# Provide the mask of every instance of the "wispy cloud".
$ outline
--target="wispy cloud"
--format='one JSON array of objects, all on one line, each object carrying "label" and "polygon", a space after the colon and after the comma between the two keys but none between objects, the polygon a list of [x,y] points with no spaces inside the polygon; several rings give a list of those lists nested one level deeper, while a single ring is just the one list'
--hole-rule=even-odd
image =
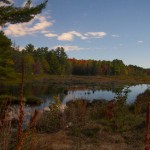
[{"label": "wispy cloud", "polygon": [[54,38],[54,37],[58,39],[56,40],[63,41],[72,41],[76,38],[78,38],[82,40],[90,39],[95,38],[103,38],[107,35],[106,32],[91,32],[81,33],[77,31],[70,31],[59,34],[55,33],[52,33],[49,28],[49,27],[53,26],[54,22],[55,21],[50,21],[50,19],[51,17],[46,14],[42,14],[44,15],[38,15],[33,19],[29,22],[25,23],[12,24],[8,24],[6,28],[3,29],[6,35],[17,37],[30,35],[34,35],[39,33],[44,35],[45,37]]},{"label": "wispy cloud", "polygon": [[69,32],[68,33],[64,33],[59,36],[58,37],[57,39],[61,41],[72,41],[74,39],[74,35]]},{"label": "wispy cloud", "polygon": [[83,40],[91,38],[102,38],[107,35],[106,34],[105,32],[88,32],[83,34],[79,32],[75,31],[71,31],[69,32],[63,33],[59,36],[58,37],[57,39],[61,41],[73,41],[75,37],[78,37]]},{"label": "wispy cloud", "polygon": [[48,32],[50,31],[44,30],[42,31],[41,32],[41,33],[46,34],[50,33]]},{"label": "wispy cloud", "polygon": [[82,48],[75,45],[57,45],[59,46],[55,46],[51,49],[54,49],[58,47],[63,47],[65,51],[78,51],[86,49],[87,48]]},{"label": "wispy cloud", "polygon": [[107,35],[105,32],[88,32],[84,34],[87,38],[102,38]]},{"label": "wispy cloud", "polygon": [[49,33],[45,34],[46,37],[51,37],[49,38],[53,37],[57,37],[57,34]]},{"label": "wispy cloud", "polygon": [[46,16],[42,15],[37,15],[36,17],[29,22],[27,23],[10,24],[9,24],[6,29],[4,29],[5,34],[7,35],[11,35],[17,37],[21,36],[30,35],[37,33],[41,33],[43,32],[49,27],[53,25],[53,22],[48,20]]},{"label": "wispy cloud", "polygon": [[119,38],[121,36],[114,34],[113,33],[112,37]]},{"label": "wispy cloud", "polygon": [[76,31],[71,31],[69,32],[63,33],[59,36],[58,37],[57,39],[61,41],[70,41],[74,40],[75,36],[81,38],[81,39],[85,39],[87,38],[80,33]]},{"label": "wispy cloud", "polygon": [[141,40],[137,41],[137,43],[142,44],[143,42],[144,41]]}]

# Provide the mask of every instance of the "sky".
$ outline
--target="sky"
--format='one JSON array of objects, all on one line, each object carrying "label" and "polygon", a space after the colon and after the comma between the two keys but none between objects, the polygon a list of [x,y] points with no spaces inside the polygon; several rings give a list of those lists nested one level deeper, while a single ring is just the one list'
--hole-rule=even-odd
[{"label": "sky", "polygon": [[[64,47],[67,54],[69,58],[84,59],[107,60],[121,59],[127,65],[131,64],[146,68],[150,68],[150,0],[49,0],[46,9],[43,10],[41,14],[37,15],[34,19],[27,23],[17,24],[13,25],[9,24],[4,28],[2,29],[9,38],[11,38],[14,43],[22,48],[31,43],[36,47],[47,47],[50,49],[60,46]],[[33,0],[33,6],[43,1],[41,0]],[[21,6],[20,0],[13,0],[17,6]]]}]

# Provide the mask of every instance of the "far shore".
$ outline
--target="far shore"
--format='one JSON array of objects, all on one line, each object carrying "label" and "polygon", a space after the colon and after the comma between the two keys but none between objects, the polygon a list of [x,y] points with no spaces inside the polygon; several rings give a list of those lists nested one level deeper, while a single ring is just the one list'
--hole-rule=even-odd
[{"label": "far shore", "polygon": [[[44,74],[42,75],[25,75],[25,83],[43,83],[55,85],[90,85],[99,86],[108,84],[112,85],[114,84],[123,85],[127,85],[144,84],[150,84],[150,76],[113,76],[86,76],[68,75],[50,75]],[[21,78],[21,74],[20,74],[14,79],[0,80],[0,85],[11,85],[20,84]]]}]

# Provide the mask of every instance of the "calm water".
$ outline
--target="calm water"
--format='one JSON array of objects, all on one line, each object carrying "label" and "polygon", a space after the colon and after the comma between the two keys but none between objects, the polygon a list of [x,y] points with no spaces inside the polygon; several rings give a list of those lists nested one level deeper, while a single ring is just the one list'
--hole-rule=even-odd
[{"label": "calm water", "polygon": [[[103,99],[110,100],[114,99],[117,95],[118,90],[119,92],[119,93],[123,94],[123,92],[127,87],[123,87],[119,88],[119,91],[117,87],[110,88],[112,87],[105,89],[101,89],[97,87],[86,87],[88,88],[82,87],[71,87],[67,88],[50,86],[46,85],[27,85],[26,87],[25,85],[24,94],[26,96],[35,96],[40,98],[44,101],[38,106],[25,106],[25,110],[24,123],[25,121],[24,127],[26,126],[27,120],[29,121],[31,117],[31,114],[33,114],[35,109],[39,109],[43,110],[45,108],[49,108],[47,107],[51,104],[50,103],[54,102],[54,96],[58,96],[64,105],[66,104],[66,102],[73,100],[82,99],[86,99],[90,101]],[[142,85],[137,85],[128,87],[128,89],[131,92],[128,92],[127,103],[130,104],[135,102],[137,95],[141,94],[142,93],[146,90],[150,88],[150,85],[144,84],[140,84]],[[20,92],[20,88],[16,86],[17,87],[11,86],[13,87],[0,87],[0,95],[6,95],[6,94],[18,96]],[[17,117],[19,113],[19,108],[17,105],[13,105],[12,108],[13,116],[15,116]]]},{"label": "calm water", "polygon": [[[64,92],[66,89],[66,88],[55,87],[46,85],[27,85],[24,92],[25,94],[25,96],[36,96],[42,99],[43,101],[43,103],[41,105],[37,106],[26,106],[27,109],[34,109],[38,108],[39,109],[43,109],[44,107],[48,107],[50,103],[54,100],[53,98],[54,96],[58,96],[61,100],[63,104],[71,100],[82,99],[86,99],[90,101],[103,99],[110,100],[111,100],[118,95],[116,95],[116,90],[115,88],[103,89],[103,90],[97,87],[87,87],[89,88],[81,87],[71,87],[67,88],[67,91],[68,92]],[[141,84],[141,85],[130,86],[128,89],[131,91],[128,94],[127,103],[134,103],[135,100],[137,96],[138,95],[142,93],[147,89],[150,88],[150,85],[145,84]],[[11,95],[19,95],[19,87],[15,86],[17,87],[2,88],[1,86],[0,91],[0,95],[10,94]],[[122,87],[121,90],[122,91],[127,87]]]},{"label": "calm water", "polygon": [[[53,102],[54,98],[52,97],[57,96],[61,99],[61,100],[63,104],[67,104],[65,103],[72,100],[82,99],[86,99],[90,101],[97,100],[105,99],[107,100],[111,100],[117,96],[116,94],[116,90],[112,89],[103,90],[101,89],[93,88],[87,87],[89,88],[81,87],[77,87],[72,89],[72,88],[66,93],[64,93],[65,88],[56,89],[58,88],[51,90],[50,86],[49,88],[48,86],[48,90],[39,92],[37,89],[38,93],[39,97],[40,97],[43,99],[43,103],[39,106],[31,106],[33,107],[28,106],[28,110],[33,109],[42,109],[49,106],[50,103]],[[142,84],[140,85],[131,86],[127,89],[129,90],[127,99],[127,103],[130,104],[135,102],[137,95],[141,94],[142,93],[149,88],[150,88],[150,85],[144,84]],[[127,87],[125,87],[121,89],[122,91]],[[44,93],[42,93],[42,92],[46,92]],[[34,91],[35,93],[35,90]]]},{"label": "calm water", "polygon": [[[73,90],[69,91],[67,95],[63,98],[63,103],[65,103],[71,100],[81,99],[80,98],[86,99],[90,101],[103,99],[110,100],[116,97],[116,93],[110,90],[90,90],[84,89],[86,90]],[[131,86],[128,88],[130,92],[128,94],[127,103],[134,103],[135,100],[137,96],[138,95],[142,93],[147,89],[150,88],[150,85],[144,84],[141,85]],[[124,87],[123,91],[125,89]]]}]

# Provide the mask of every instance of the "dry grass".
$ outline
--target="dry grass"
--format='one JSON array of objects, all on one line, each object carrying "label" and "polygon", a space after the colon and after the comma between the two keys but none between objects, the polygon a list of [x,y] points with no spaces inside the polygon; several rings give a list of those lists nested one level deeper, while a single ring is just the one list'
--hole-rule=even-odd
[{"label": "dry grass", "polygon": [[8,125],[3,126],[0,130],[0,149],[3,150],[8,150],[10,145],[11,138],[12,132],[11,131],[11,127]]},{"label": "dry grass", "polygon": [[[144,142],[145,134],[144,136],[145,128],[145,123],[142,122],[147,118],[140,119],[140,116],[133,115],[130,114],[131,112],[124,108],[123,103],[112,101],[113,102],[99,101],[89,105],[87,100],[79,100],[68,103],[64,113],[60,113],[59,109],[53,105],[53,111],[48,112],[44,113],[42,117],[38,122],[34,123],[36,116],[31,119],[32,125],[22,132],[23,142],[21,146],[21,150],[26,150],[30,149],[35,150],[39,149],[42,150],[117,150],[140,150],[144,149]],[[17,144],[17,134],[11,134],[11,125],[9,129],[4,130],[4,126],[0,136],[2,150],[10,149],[11,145],[13,145],[13,150]],[[111,103],[111,109],[110,112],[114,114],[110,116],[109,111]],[[121,113],[117,113],[118,110]]]},{"label": "dry grass", "polygon": [[[99,118],[94,119],[90,117],[91,112],[93,111],[96,113],[93,115],[97,115],[99,116],[98,114],[103,112],[104,109],[100,109],[100,107],[104,107],[108,105],[104,105],[95,107],[87,105],[87,101],[82,100],[80,101],[69,102],[67,105],[68,107],[64,113],[61,117],[60,121],[64,120],[63,126],[59,126],[58,130],[54,130],[51,128],[53,132],[51,134],[45,133],[47,132],[46,127],[50,126],[49,125],[48,126],[49,122],[41,121],[44,123],[42,124],[48,123],[43,129],[43,132],[39,134],[37,131],[36,135],[36,139],[37,143],[35,144],[35,148],[41,146],[40,149],[61,150],[117,150],[140,150],[144,148],[144,141],[145,135],[143,134],[145,130],[145,126],[141,124],[141,119],[140,121],[129,128],[124,128],[123,124],[114,130],[113,118],[110,119],[107,115],[107,114],[102,116],[101,114]],[[128,120],[124,120],[125,126],[129,124],[130,126],[130,120],[127,119]],[[131,116],[131,118],[130,119],[134,121],[135,116]],[[115,119],[116,123],[120,124],[116,121],[121,121],[117,119]],[[48,119],[51,117],[50,114],[49,115]],[[124,117],[120,119],[126,119],[125,117]],[[96,110],[91,110],[94,109]],[[123,116],[118,116],[121,117]]]},{"label": "dry grass", "polygon": [[[126,143],[126,142],[124,138],[121,134],[117,134],[105,132],[99,132],[97,136],[92,138],[88,138],[84,136],[80,137],[72,136],[68,135],[67,131],[61,130],[59,132],[50,134],[36,134],[36,137],[35,149],[39,148],[42,150],[84,150],[140,150],[144,149],[144,144],[138,143],[137,140],[133,141],[134,137],[132,140],[132,143]],[[133,134],[130,135],[133,136]]]}]

